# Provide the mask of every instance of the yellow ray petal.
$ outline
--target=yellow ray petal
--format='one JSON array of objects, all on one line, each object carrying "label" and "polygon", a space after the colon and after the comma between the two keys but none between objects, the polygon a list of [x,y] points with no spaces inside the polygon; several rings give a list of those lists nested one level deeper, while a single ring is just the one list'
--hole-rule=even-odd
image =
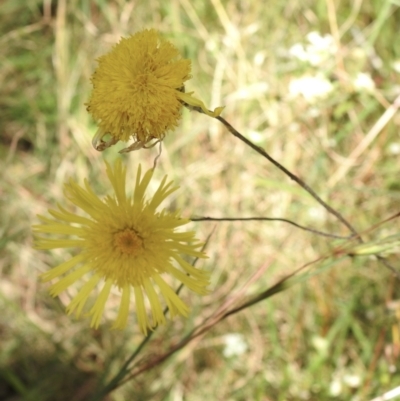
[{"label": "yellow ray petal", "polygon": [[144,303],[144,299],[141,287],[135,286],[134,289],[135,298],[137,318],[140,329],[144,335],[147,335],[149,326],[148,318],[147,317]]},{"label": "yellow ray petal", "polygon": [[129,314],[130,298],[130,287],[127,283],[122,289],[122,294],[120,306],[119,310],[118,315],[115,322],[114,323],[113,328],[118,329],[123,329],[126,327],[128,319]]},{"label": "yellow ray petal", "polygon": [[90,265],[83,265],[54,284],[50,287],[50,294],[54,297],[58,295],[82,277],[91,270],[91,269]]},{"label": "yellow ray petal", "polygon": [[157,293],[156,293],[152,284],[149,279],[145,279],[144,282],[144,287],[148,298],[150,302],[152,315],[153,319],[153,326],[157,326],[159,324],[165,324],[165,319],[161,305]]},{"label": "yellow ray petal", "polygon": [[46,282],[51,280],[62,275],[72,268],[76,265],[84,261],[85,259],[84,255],[80,254],[78,254],[71,259],[53,268],[49,271],[41,275],[42,282]]},{"label": "yellow ray petal", "polygon": [[76,308],[76,316],[79,317],[88,298],[91,293],[101,279],[98,275],[93,275],[82,287],[79,292],[72,300],[66,309],[67,314],[72,314]]},{"label": "yellow ray petal", "polygon": [[107,280],[96,301],[89,313],[90,314],[92,315],[91,326],[97,329],[100,323],[102,315],[104,310],[105,304],[108,298],[112,285],[112,280]]},{"label": "yellow ray petal", "polygon": [[172,289],[159,275],[154,275],[153,279],[159,287],[167,303],[171,316],[172,317],[178,314],[180,314],[186,317],[188,316],[189,310],[188,306],[186,305]]}]

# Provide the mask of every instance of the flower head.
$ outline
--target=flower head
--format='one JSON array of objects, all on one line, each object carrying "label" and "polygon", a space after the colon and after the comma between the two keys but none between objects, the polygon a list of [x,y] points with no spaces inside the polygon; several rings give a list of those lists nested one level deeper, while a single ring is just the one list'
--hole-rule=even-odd
[{"label": "flower head", "polygon": [[[189,309],[163,278],[169,274],[197,293],[202,294],[207,293],[208,273],[197,269],[184,260],[182,255],[203,258],[207,256],[198,249],[203,245],[195,239],[193,231],[187,232],[175,231],[179,227],[189,222],[180,218],[178,212],[171,212],[164,209],[160,211],[156,210],[164,199],[177,189],[165,176],[151,200],[145,198],[145,192],[153,175],[153,170],[149,170],[142,176],[139,165],[133,196],[127,196],[125,190],[126,170],[118,160],[112,169],[107,163],[107,174],[114,190],[114,195],[100,199],[85,181],[84,188],[72,180],[64,185],[64,192],[67,199],[84,212],[86,216],[71,212],[59,205],[57,210],[49,210],[51,217],[39,216],[41,224],[34,226],[36,243],[35,247],[42,250],[76,247],[80,250],[74,257],[43,274],[44,281],[59,280],[50,287],[51,295],[56,296],[81,279],[85,282],[67,307],[67,313],[75,312],[79,317],[94,288],[102,287],[97,298],[89,312],[92,317],[91,326],[98,327],[107,300],[111,290],[122,295],[118,315],[114,324],[114,328],[125,328],[128,319],[131,293],[133,293],[136,305],[137,319],[142,332],[146,334],[148,328],[165,323],[165,319],[158,294],[163,295],[172,317],[179,314],[187,317]],[[152,325],[145,308],[146,303],[150,305],[152,320]],[[55,239],[43,234],[58,235],[61,239]]]},{"label": "flower head", "polygon": [[[152,140],[159,141],[163,139],[167,131],[175,128],[181,116],[181,111],[183,104],[198,108],[203,112],[214,117],[219,115],[223,108],[219,107],[214,112],[209,111],[201,101],[193,97],[191,93],[184,93],[184,83],[190,78],[191,66],[190,60],[181,57],[177,48],[170,42],[162,38],[155,29],[141,31],[127,38],[122,38],[119,43],[114,46],[111,51],[98,59],[98,66],[92,77],[93,90],[87,108],[99,125],[98,130],[93,140],[94,147],[98,150],[103,150],[119,141],[127,141],[132,137],[135,143],[122,151],[126,152],[144,147]],[[102,138],[108,134],[112,137],[108,142],[104,142]]]}]

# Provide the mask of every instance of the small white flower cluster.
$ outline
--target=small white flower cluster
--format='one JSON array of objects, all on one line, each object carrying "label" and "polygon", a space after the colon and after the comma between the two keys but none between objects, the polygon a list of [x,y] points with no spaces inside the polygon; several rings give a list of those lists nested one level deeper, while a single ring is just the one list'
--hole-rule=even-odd
[{"label": "small white flower cluster", "polygon": [[224,336],[224,338],[225,346],[223,351],[223,355],[227,358],[235,356],[238,356],[246,352],[248,348],[247,344],[244,339],[243,335],[242,335],[238,333],[231,333]]},{"label": "small white flower cluster", "polygon": [[355,77],[353,80],[353,85],[355,90],[359,92],[364,92],[362,91],[369,92],[373,92],[375,88],[375,83],[371,77],[369,73],[359,72]]},{"label": "small white flower cluster", "polygon": [[[327,35],[321,36],[320,33],[313,31],[306,35],[307,44],[297,43],[289,49],[289,55],[293,58],[309,64],[311,67],[320,67],[330,59],[336,53],[336,48],[332,35]],[[330,80],[325,77],[320,68],[316,74],[308,73],[300,77],[291,79],[288,90],[289,96],[295,98],[301,96],[310,104],[316,103],[319,100],[325,98],[333,91],[334,87]]]},{"label": "small white flower cluster", "polygon": [[313,66],[320,66],[333,55],[335,54],[336,50],[336,46],[333,39],[332,35],[327,35],[321,36],[318,32],[312,31],[314,32],[309,32],[306,36],[308,43],[304,45],[301,43],[297,43],[289,49],[289,54],[293,57],[297,59],[308,63]]},{"label": "small white flower cluster", "polygon": [[289,96],[296,97],[300,95],[303,96],[308,103],[315,103],[319,99],[324,98],[332,92],[334,87],[331,82],[327,79],[320,73],[314,75],[305,75],[299,78],[295,78],[290,81],[289,88]]},{"label": "small white flower cluster", "polygon": [[[326,98],[334,90],[334,86],[327,76],[326,71],[330,69],[326,67],[337,51],[337,47],[332,36],[328,34],[323,36],[319,33],[314,31],[306,34],[306,44],[298,43],[294,44],[289,50],[289,55],[293,58],[309,64],[310,68],[313,68],[318,72],[314,73],[308,73],[300,77],[291,79],[289,86],[289,96],[294,97],[302,96],[309,104],[314,104],[319,100]],[[355,76],[351,78],[351,84],[354,91],[372,93],[375,89],[375,83],[368,72],[358,72]]]}]

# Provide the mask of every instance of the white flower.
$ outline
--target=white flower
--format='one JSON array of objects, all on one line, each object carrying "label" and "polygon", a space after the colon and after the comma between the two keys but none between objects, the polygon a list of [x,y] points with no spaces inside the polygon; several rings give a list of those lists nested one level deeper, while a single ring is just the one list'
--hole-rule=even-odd
[{"label": "white flower", "polygon": [[233,334],[228,334],[224,336],[225,343],[225,347],[223,351],[223,355],[226,357],[238,356],[246,352],[248,347],[242,335],[237,333],[231,333]]},{"label": "white flower", "polygon": [[398,142],[393,142],[389,144],[389,153],[393,155],[399,155],[400,153],[400,143]]},{"label": "white flower", "polygon": [[336,52],[336,48],[332,35],[326,35],[322,36],[317,32],[312,32],[307,33],[306,37],[309,43],[305,45],[298,43],[292,46],[289,50],[289,54],[295,58],[308,63],[313,66],[318,66],[324,63],[328,58]]},{"label": "white flower", "polygon": [[331,52],[334,48],[334,41],[332,36],[328,34],[323,36],[321,36],[318,32],[312,31],[313,32],[309,32],[306,36],[311,45],[315,51],[319,50],[320,51],[324,51]]},{"label": "white flower", "polygon": [[358,73],[353,81],[354,88],[358,91],[365,91],[370,92],[374,91],[375,87],[375,84],[370,75],[366,73],[362,72]]},{"label": "white flower", "polygon": [[400,73],[400,60],[397,60],[392,63],[392,68],[398,73]]},{"label": "white flower", "polygon": [[320,74],[314,76],[306,75],[292,80],[289,85],[289,92],[290,96],[294,97],[303,96],[309,103],[313,103],[319,99],[327,97],[333,90],[333,86],[331,82],[325,78]]},{"label": "white flower", "polygon": [[299,43],[294,44],[289,50],[289,54],[295,58],[296,58],[302,61],[308,61],[308,55],[303,45]]},{"label": "white flower", "polygon": [[349,387],[356,388],[360,386],[361,382],[361,378],[359,375],[355,374],[345,374],[343,377],[343,379],[344,383],[348,385]]},{"label": "white flower", "polygon": [[343,388],[341,381],[339,379],[335,378],[330,384],[329,391],[330,395],[334,397],[335,397],[339,396],[342,392]]}]

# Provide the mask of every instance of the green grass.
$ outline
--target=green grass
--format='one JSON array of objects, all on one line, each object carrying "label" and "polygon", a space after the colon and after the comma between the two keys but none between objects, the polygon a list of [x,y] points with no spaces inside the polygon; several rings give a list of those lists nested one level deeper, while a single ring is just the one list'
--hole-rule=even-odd
[{"label": "green grass", "polygon": [[[68,294],[52,300],[38,275],[68,257],[68,252],[43,253],[32,249],[31,225],[38,222],[36,217],[63,200],[62,185],[69,176],[81,181],[87,176],[100,194],[108,191],[103,160],[114,161],[122,144],[98,154],[89,142],[97,129],[85,108],[96,59],[123,36],[155,26],[193,62],[193,76],[185,91],[193,91],[211,107],[226,105],[223,116],[244,135],[250,138],[299,176],[362,232],[398,211],[399,197],[399,113],[395,114],[362,151],[355,153],[400,93],[400,74],[393,66],[400,61],[398,41],[399,3],[395,1],[282,1],[273,3],[209,0],[202,2],[175,0],[168,2],[83,1],[29,2],[5,0],[0,7],[0,110],[0,212],[0,400],[87,400],[99,382],[114,375],[142,338],[133,320],[125,332],[110,331],[113,309],[98,330],[90,330],[88,319],[77,320],[64,312]],[[400,381],[398,358],[400,340],[399,281],[373,257],[359,256],[320,262],[314,275],[277,295],[226,319],[163,363],[110,394],[108,400],[325,400],[369,400],[395,388]],[[228,133],[223,126],[205,116],[184,110],[180,127],[166,137],[155,180],[167,173],[181,188],[171,201],[186,216],[256,216],[283,217],[322,231],[348,235],[346,229],[324,211],[313,199],[265,160]],[[246,297],[266,289],[295,269],[335,249],[339,242],[307,233],[281,222],[206,222],[190,224],[204,240],[215,228],[207,250],[209,259],[200,265],[212,272],[211,294],[201,298],[183,290],[182,295],[193,309],[188,321],[178,319],[158,329],[141,356],[144,361],[165,351],[239,289],[264,264],[264,274],[247,289]],[[289,49],[297,43],[307,44],[306,34],[313,31],[336,36],[340,50],[316,66],[290,56]],[[290,81],[302,76],[319,74],[333,85],[332,93],[312,104],[289,93]],[[225,334],[241,333],[248,347],[243,355],[224,357]],[[138,163],[150,168],[158,150],[152,149],[121,156],[131,171]],[[366,233],[366,241],[398,233],[395,220]],[[360,72],[369,74],[376,86],[372,92],[355,88],[354,79]],[[396,253],[387,259],[398,268]]]}]

